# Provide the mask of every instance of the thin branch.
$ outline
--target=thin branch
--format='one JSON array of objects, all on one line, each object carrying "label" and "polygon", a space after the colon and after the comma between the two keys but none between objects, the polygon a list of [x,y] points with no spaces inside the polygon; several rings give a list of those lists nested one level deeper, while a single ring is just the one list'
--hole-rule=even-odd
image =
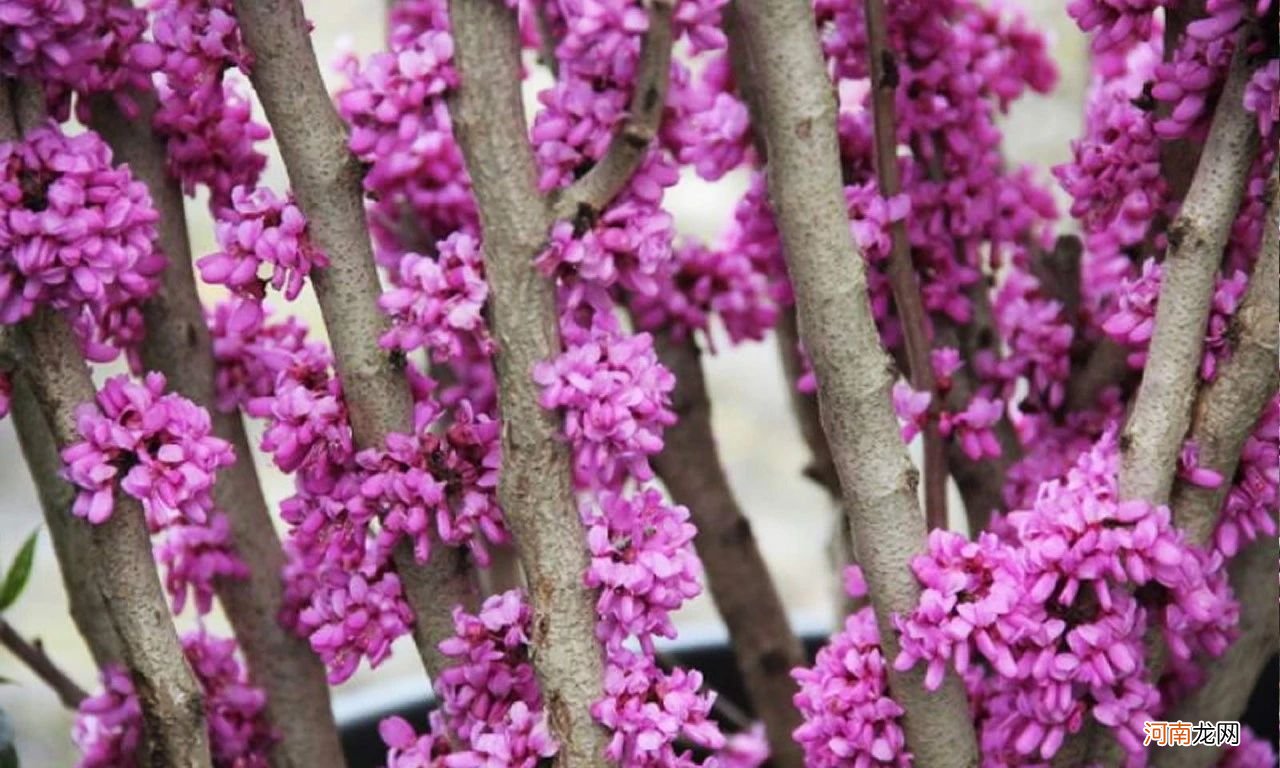
[{"label": "thin branch", "polygon": [[1159,505],[1168,502],[1178,455],[1189,425],[1205,331],[1214,289],[1214,278],[1243,195],[1257,144],[1256,118],[1243,107],[1243,91],[1250,74],[1246,59],[1247,39],[1241,39],[1193,181],[1180,211],[1169,230],[1170,247],[1165,260],[1148,360],[1130,417],[1121,436],[1120,497],[1127,499],[1141,498]]},{"label": "thin branch", "polygon": [[659,127],[665,106],[673,38],[672,31],[673,0],[648,0],[649,27],[643,41],[628,113],[616,131],[604,155],[587,172],[568,187],[552,195],[551,206],[553,219],[558,221],[579,218],[591,221],[622,191],[642,162]]},{"label": "thin branch", "polygon": [[27,641],[10,625],[0,617],[0,645],[7,649],[24,664],[57,695],[63,706],[70,710],[75,710],[88,694],[58,666],[49,657],[39,640]]},{"label": "thin branch", "polygon": [[[924,546],[925,526],[916,496],[917,474],[902,444],[889,396],[893,376],[871,314],[864,266],[849,230],[838,157],[834,96],[823,65],[809,4],[803,0],[753,0],[737,5],[742,34],[755,64],[763,130],[768,149],[769,187],[795,292],[801,334],[817,375],[822,420],[846,498],[859,560],[868,582],[886,658],[896,658],[898,647],[890,616],[910,610],[920,594],[908,562]],[[970,767],[978,764],[977,743],[963,688],[955,675],[948,675],[939,691],[930,694],[923,688],[923,670],[904,673],[888,669],[891,694],[903,707],[907,746],[921,768]]]},{"label": "thin branch", "polygon": [[653,459],[654,467],[675,501],[689,509],[698,530],[695,543],[706,573],[710,593],[725,624],[747,694],[768,733],[773,764],[779,768],[803,766],[803,753],[790,734],[802,723],[798,711],[791,702],[797,688],[789,672],[805,663],[804,649],[788,622],[785,609],[751,530],[751,526],[735,498],[719,456],[711,424],[711,405],[705,385],[698,346],[692,338],[679,342],[659,333],[655,340],[659,359],[677,378],[672,400],[678,420],[664,435],[665,449]]},{"label": "thin branch", "polygon": [[[914,390],[931,394],[929,417],[924,429],[924,465],[926,521],[929,529],[945,528],[947,524],[947,453],[939,428],[940,406],[930,354],[927,318],[911,255],[905,221],[899,220],[891,225],[891,249],[887,271],[894,301],[904,334],[909,380]],[[897,64],[888,43],[886,11],[884,0],[866,0],[865,6],[875,147],[875,166],[881,195],[887,199],[901,193],[901,182],[898,164],[895,101],[898,78]]]},{"label": "thin branch", "polygon": [[[1280,615],[1276,612],[1280,594],[1276,576],[1277,559],[1280,555],[1275,538],[1264,538],[1243,551],[1232,564],[1230,571],[1232,586],[1241,606],[1240,635],[1230,648],[1221,656],[1208,662],[1206,679],[1199,689],[1178,703],[1163,719],[1170,721],[1198,722],[1204,720],[1212,722],[1240,720],[1260,675],[1280,645]],[[1151,765],[1157,768],[1204,768],[1217,764],[1222,748],[1202,747],[1153,749]]]},{"label": "thin branch", "polygon": [[1257,419],[1280,385],[1276,354],[1280,339],[1280,269],[1280,228],[1276,225],[1280,212],[1280,192],[1277,188],[1277,176],[1274,168],[1266,188],[1267,204],[1259,258],[1233,322],[1232,336],[1236,339],[1230,359],[1220,367],[1214,381],[1204,386],[1196,402],[1190,436],[1198,446],[1200,465],[1219,472],[1224,479],[1217,488],[1203,488],[1183,482],[1175,483],[1172,505],[1176,523],[1193,542],[1202,545],[1209,541],[1224,500],[1229,489],[1245,442],[1254,429]]},{"label": "thin branch", "polygon": [[[992,514],[1003,508],[1004,477],[1009,467],[1018,461],[1021,454],[1021,446],[1007,414],[1003,414],[993,429],[1002,452],[997,459],[972,460],[957,441],[948,442],[949,466],[963,500],[970,531],[975,533],[986,529]],[[967,407],[978,388],[975,363],[981,352],[997,352],[997,335],[989,287],[986,279],[979,279],[965,290],[972,309],[972,318],[968,324],[956,324],[944,315],[936,318],[935,333],[939,344],[956,348],[965,362],[964,366],[952,376],[952,384],[943,403],[950,410],[959,412]],[[920,147],[914,153],[924,164],[931,180],[942,183],[946,176],[942,161],[945,150],[941,137],[934,135],[931,152],[927,154]]]},{"label": "thin branch", "polygon": [[224,414],[214,406],[215,368],[210,338],[194,280],[182,192],[176,180],[167,172],[164,142],[149,129],[155,100],[149,93],[134,98],[143,111],[135,117],[124,116],[111,95],[92,99],[90,125],[111,145],[115,162],[127,164],[135,177],[146,184],[158,214],[158,245],[168,259],[161,291],[143,306],[146,339],[141,351],[144,367],[164,373],[169,387],[209,411],[215,434],[232,444],[237,460],[218,474],[213,494],[218,508],[228,516],[234,549],[249,570],[248,578],[220,578],[215,586],[249,667],[251,679],[267,693],[266,716],[282,736],[273,749],[275,764],[335,768],[344,765],[323,665],[305,641],[285,629],[277,619],[283,600],[284,554],[272,523],[239,413]]},{"label": "thin branch", "polygon": [[519,37],[514,13],[495,0],[449,0],[455,43],[455,60],[461,83],[450,104],[455,130],[478,202],[490,292],[490,325],[499,347],[496,362],[502,418],[503,464],[498,491],[529,582],[533,617],[530,646],[552,729],[560,745],[558,766],[602,766],[606,735],[589,714],[590,704],[599,697],[603,682],[602,650],[595,636],[594,595],[582,583],[590,561],[572,487],[570,449],[559,436],[559,416],[539,406],[539,389],[531,376],[534,366],[561,353],[553,286],[535,270],[534,258],[544,244],[551,219],[547,201],[536,193],[536,163],[528,137],[520,90]]},{"label": "thin branch", "polygon": [[[116,494],[114,513],[103,523],[89,526],[90,556],[97,566],[97,583],[89,587],[99,591],[107,615],[121,641],[122,658],[140,697],[146,735],[145,763],[180,768],[208,768],[211,762],[201,693],[187,665],[156,570],[149,534],[140,503],[125,493]],[[42,308],[21,324],[19,333],[30,354],[30,363],[15,372],[32,387],[59,451],[80,440],[74,413],[79,405],[95,402],[96,388],[67,320],[48,308]],[[18,133],[24,133],[43,121],[44,95],[35,88],[18,86],[12,102]],[[15,120],[7,111],[0,120]]]},{"label": "thin branch", "polygon": [[[276,137],[293,190],[308,221],[309,236],[330,257],[331,267],[313,274],[312,280],[332,345],[357,445],[361,448],[382,447],[389,432],[411,433],[413,403],[407,380],[389,353],[375,344],[389,323],[376,306],[381,290],[366,221],[359,163],[346,146],[346,131],[326,91],[310,41],[309,26],[299,0],[236,0],[235,6],[242,33],[255,58],[251,78]],[[476,596],[471,568],[462,549],[436,545],[427,564],[418,564],[407,540],[393,554],[395,566],[415,616],[414,635],[419,654],[433,680],[447,664],[437,645],[453,634],[452,607],[473,604]]]},{"label": "thin branch", "polygon": [[1083,366],[1074,366],[1067,387],[1066,408],[1071,411],[1079,411],[1095,408],[1103,392],[1110,387],[1125,387],[1139,375],[1128,363],[1129,349],[1108,337],[1104,337],[1094,345]]}]

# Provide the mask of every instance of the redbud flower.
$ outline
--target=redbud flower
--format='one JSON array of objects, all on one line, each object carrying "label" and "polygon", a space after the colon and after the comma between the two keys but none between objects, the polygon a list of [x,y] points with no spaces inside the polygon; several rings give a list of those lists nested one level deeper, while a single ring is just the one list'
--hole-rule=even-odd
[{"label": "redbud flower", "polygon": [[379,339],[382,347],[406,352],[425,347],[438,363],[459,358],[464,354],[463,344],[470,340],[478,350],[488,354],[495,349],[482,313],[488,297],[488,286],[484,278],[483,259],[477,239],[460,231],[440,243],[436,259],[408,252],[398,261],[394,276],[395,287],[380,296],[379,305],[393,320],[393,327]]},{"label": "redbud flower", "polygon": [[628,475],[644,481],[653,477],[647,458],[662,449],[661,431],[676,420],[669,406],[669,393],[674,389],[674,376],[656,360],[651,336],[644,333],[631,336],[599,338],[568,349],[553,361],[537,364],[533,377],[544,389],[539,403],[546,409],[565,409],[564,434],[574,448],[574,477],[582,487],[617,487]]},{"label": "redbud flower", "polygon": [[218,241],[223,250],[202,258],[197,262],[202,278],[207,282],[224,285],[236,292],[260,298],[268,278],[260,275],[265,265],[270,268],[269,282],[274,289],[282,291],[286,299],[293,300],[300,293],[305,279],[312,269],[328,267],[328,257],[309,241],[306,218],[290,196],[280,199],[269,188],[260,187],[251,191],[244,187],[237,187],[231,191],[231,207],[221,210],[215,229]]},{"label": "redbud flower", "polygon": [[793,670],[792,674],[799,686],[794,702],[805,721],[792,735],[804,750],[806,764],[818,768],[838,768],[842,766],[894,766],[906,768],[912,764],[899,721],[904,710],[889,697],[885,661],[880,651],[878,634],[872,609],[868,606],[847,617],[843,630],[833,635],[827,645],[819,651],[812,667]]},{"label": "redbud flower", "polygon": [[96,404],[79,405],[76,415],[77,429],[83,439],[62,451],[67,479],[79,489],[72,512],[94,523],[102,523],[112,514],[117,481],[121,490],[141,501],[153,531],[179,520],[202,525],[213,507],[212,490],[216,470],[235,461],[229,444],[211,434],[209,413],[177,394],[164,394],[165,378],[159,373],[150,373],[141,384],[122,376],[109,378],[97,395]]},{"label": "redbud flower", "polygon": [[79,706],[72,733],[72,738],[81,754],[76,768],[116,768],[133,765],[142,735],[142,711],[132,682],[124,668],[111,664],[102,670],[101,677],[102,690],[84,700]]},{"label": "redbud flower", "polygon": [[114,341],[114,347],[128,347],[140,337],[141,317],[135,307],[158,289],[158,275],[166,263],[155,247],[157,217],[145,185],[135,180],[126,168],[113,166],[110,148],[91,131],[70,138],[52,120],[29,131],[21,142],[0,143],[0,323],[13,324],[31,315],[40,303],[68,313],[93,360],[109,361],[115,354],[102,343]]},{"label": "redbud flower", "polygon": [[629,636],[637,637],[646,650],[651,651],[653,636],[675,638],[676,632],[669,615],[702,591],[698,582],[701,566],[691,544],[696,531],[684,507],[667,505],[658,490],[646,489],[630,498],[608,492],[600,493],[599,506],[584,504],[582,514],[592,558],[585,580],[588,587],[601,591],[596,605],[600,619],[596,635],[608,643],[619,643]]}]

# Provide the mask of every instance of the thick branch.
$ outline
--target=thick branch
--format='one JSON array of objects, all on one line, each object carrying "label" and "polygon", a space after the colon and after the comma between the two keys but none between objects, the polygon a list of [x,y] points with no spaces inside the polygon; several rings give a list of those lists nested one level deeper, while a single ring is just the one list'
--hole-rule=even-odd
[{"label": "thick branch", "polygon": [[[293,190],[308,221],[309,236],[330,257],[331,267],[313,274],[313,283],[332,345],[357,445],[361,448],[382,447],[389,432],[411,433],[413,402],[407,381],[388,353],[375,343],[388,326],[376,303],[381,290],[369,238],[363,203],[360,164],[347,148],[345,130],[323,85],[300,0],[236,0],[235,5],[243,35],[255,58],[251,78],[276,137]],[[436,545],[427,564],[417,564],[407,543],[396,549],[394,563],[416,618],[414,634],[420,656],[433,679],[447,663],[436,646],[454,633],[451,612],[454,605],[473,603],[475,596],[471,571],[462,550]]]},{"label": "thick branch", "polygon": [[98,667],[121,663],[124,655],[122,641],[109,617],[101,592],[97,589],[99,564],[95,558],[89,529],[70,512],[76,492],[61,476],[62,460],[39,404],[26,377],[14,374],[12,378],[13,387],[11,413],[21,452],[33,480],[58,563],[69,605],[70,615]]},{"label": "thick branch", "polygon": [[674,0],[648,0],[649,27],[643,41],[628,113],[618,128],[605,154],[586,174],[566,188],[552,196],[552,217],[556,220],[566,220],[581,216],[591,221],[622,191],[642,162],[659,128],[665,106],[672,46],[672,19]]},{"label": "thick branch", "polygon": [[1217,471],[1224,477],[1218,488],[1204,488],[1181,482],[1175,484],[1172,507],[1177,523],[1195,543],[1203,545],[1209,540],[1233,477],[1245,442],[1254,429],[1258,416],[1276,392],[1280,379],[1277,369],[1276,349],[1280,342],[1280,270],[1280,229],[1277,225],[1280,209],[1276,174],[1274,168],[1266,189],[1268,199],[1261,249],[1245,295],[1233,320],[1234,345],[1231,358],[1219,368],[1217,378],[1203,388],[1196,402],[1190,436],[1198,445],[1200,464]]},{"label": "thick branch", "polygon": [[1249,76],[1243,39],[1241,40],[1199,164],[1182,208],[1169,230],[1170,247],[1164,262],[1161,288],[1147,363],[1132,414],[1121,437],[1122,460],[1119,483],[1122,498],[1142,498],[1159,505],[1168,502],[1177,458],[1189,425],[1203,343],[1214,287],[1214,278],[1244,192],[1257,141],[1256,118],[1243,107],[1243,90]]},{"label": "thick branch", "polygon": [[88,694],[50,659],[39,640],[30,643],[0,617],[0,645],[7,649],[25,665],[58,696],[59,700],[66,709],[75,710]]},{"label": "thick branch", "polygon": [[519,41],[514,14],[495,0],[451,0],[449,4],[461,84],[451,103],[451,116],[477,198],[490,288],[490,324],[499,348],[496,362],[503,427],[503,464],[498,491],[528,577],[534,620],[529,642],[552,729],[560,743],[559,766],[602,766],[606,735],[589,714],[589,704],[600,696],[603,680],[602,652],[594,634],[594,597],[581,581],[590,561],[573,494],[569,448],[559,436],[559,417],[538,405],[539,390],[531,375],[535,365],[558,354],[561,349],[553,288],[534,268],[534,258],[545,241],[550,219],[546,201],[537,194],[535,160],[529,143],[520,91]]},{"label": "thick branch", "polygon": [[[887,272],[895,305],[904,335],[910,385],[917,391],[930,393],[932,397],[929,418],[924,430],[924,464],[926,521],[930,529],[947,526],[947,453],[939,429],[938,415],[940,411],[931,359],[927,319],[911,256],[905,220],[892,223],[890,235],[892,243]],[[895,99],[898,75],[893,53],[888,44],[885,0],[866,0],[865,6],[875,146],[875,163],[880,192],[887,200],[902,191],[898,164]]]},{"label": "thick branch", "polygon": [[[821,58],[811,10],[805,0],[754,0],[737,5],[742,32],[755,67],[768,158],[769,187],[795,292],[800,329],[817,377],[822,420],[845,496],[859,558],[868,582],[886,656],[895,658],[898,648],[890,616],[911,610],[919,597],[919,589],[908,563],[924,544],[925,526],[916,497],[917,474],[906,453],[889,399],[892,378],[890,362],[881,348],[870,309],[864,266],[849,231],[838,158],[834,98]],[[950,674],[939,691],[931,694],[923,688],[923,670],[905,673],[889,670],[892,695],[904,708],[907,743],[921,768],[978,765],[977,745],[965,695],[958,679]]]},{"label": "thick branch", "polygon": [[[114,512],[106,522],[89,527],[90,555],[96,565],[97,583],[90,587],[98,591],[109,619],[121,641],[122,656],[140,698],[147,736],[148,764],[188,768],[208,768],[210,760],[201,694],[187,666],[152,558],[151,541],[139,502],[121,492],[116,498]],[[63,318],[46,309],[24,323],[31,342],[32,364],[20,371],[35,392],[60,450],[80,439],[73,414],[77,406],[94,401],[95,388],[70,327]],[[79,564],[63,563],[65,569]]]},{"label": "thick branch", "polygon": [[160,292],[144,305],[146,341],[142,349],[144,367],[164,373],[170,388],[206,408],[212,414],[214,433],[231,443],[238,460],[219,472],[213,494],[218,507],[228,515],[235,550],[250,571],[247,579],[220,579],[215,587],[247,661],[252,680],[267,693],[267,717],[282,736],[273,749],[272,764],[280,768],[336,768],[344,763],[330,704],[323,665],[305,642],[286,630],[277,620],[282,602],[284,554],[269,515],[240,415],[220,413],[214,405],[215,369],[210,338],[194,281],[182,193],[178,184],[166,171],[164,143],[147,128],[154,106],[149,94],[137,98],[144,111],[134,119],[122,114],[111,96],[93,99],[90,124],[112,147],[115,161],[129,166],[134,176],[146,184],[159,215],[158,244],[168,260]]},{"label": "thick branch", "polygon": [[789,671],[805,663],[802,645],[788,623],[785,609],[746,518],[736,500],[721,463],[711,425],[711,409],[696,342],[692,338],[679,342],[659,333],[655,341],[660,361],[677,377],[672,399],[679,420],[664,433],[665,448],[654,460],[655,469],[676,502],[689,508],[698,530],[695,543],[704,566],[712,598],[727,627],[745,689],[769,736],[772,763],[779,768],[803,766],[802,752],[790,734],[802,721],[792,701],[796,688]]},{"label": "thick branch", "polygon": [[[174,768],[208,768],[210,762],[202,695],[188,667],[172,621],[152,556],[151,541],[140,503],[121,492],[116,496],[114,513],[103,523],[89,526],[89,557],[97,564],[96,583],[89,586],[100,593],[102,605],[121,642],[121,655],[139,696],[146,730],[146,763]],[[28,349],[31,361],[16,372],[34,392],[59,452],[80,439],[75,417],[76,407],[95,401],[96,389],[67,320],[46,307],[21,324],[18,343]],[[29,130],[43,120],[43,95],[35,88],[17,87],[12,112],[0,102],[0,121],[16,122],[18,134]]]},{"label": "thick branch", "polygon": [[[1261,673],[1280,646],[1280,614],[1276,611],[1280,593],[1276,577],[1278,550],[1276,538],[1264,538],[1245,550],[1231,565],[1232,586],[1241,605],[1240,636],[1222,656],[1208,662],[1207,679],[1198,690],[1180,702],[1163,719],[1170,721],[1182,720],[1187,722],[1240,720]],[[1216,764],[1222,749],[1209,747],[1153,749],[1151,764],[1157,768],[1205,768]]]}]

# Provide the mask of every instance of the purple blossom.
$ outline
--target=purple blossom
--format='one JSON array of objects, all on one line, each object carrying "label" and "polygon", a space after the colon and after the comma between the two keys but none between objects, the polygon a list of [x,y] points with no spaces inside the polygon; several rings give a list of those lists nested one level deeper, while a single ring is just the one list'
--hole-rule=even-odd
[{"label": "purple blossom", "polygon": [[642,481],[653,477],[647,458],[662,449],[661,431],[676,420],[669,406],[669,395],[674,387],[674,376],[656,360],[651,336],[644,333],[628,336],[599,338],[569,349],[553,361],[537,364],[533,379],[544,388],[539,402],[546,409],[564,409],[564,434],[574,449],[575,480],[583,487],[617,487],[628,475]]},{"label": "purple blossom", "polygon": [[587,529],[587,543],[593,559],[585,578],[586,586],[600,591],[596,606],[600,618],[596,635],[608,644],[620,643],[627,637],[636,637],[647,651],[651,651],[653,636],[674,638],[677,633],[669,615],[702,591],[698,580],[702,567],[691,545],[696,532],[685,507],[667,505],[659,492],[646,488],[630,498],[608,492],[600,493],[598,506],[585,504],[581,513]]},{"label": "purple blossom", "polygon": [[276,376],[288,369],[306,345],[306,329],[296,319],[289,317],[275,323],[268,322],[268,313],[259,302],[239,297],[233,297],[216,305],[207,316],[217,370],[215,379],[216,407],[224,413],[231,413],[257,399],[269,397],[275,392]]},{"label": "purple blossom", "polygon": [[130,349],[130,359],[136,363],[136,354],[131,349],[141,335],[142,320],[138,305],[158,289],[158,276],[166,262],[155,246],[157,216],[146,188],[125,169],[114,166],[109,148],[95,133],[87,132],[70,137],[51,121],[30,130],[22,141],[0,143],[0,262],[0,323],[13,324],[31,315],[38,305],[46,304],[70,315],[87,354],[94,361],[110,361],[120,348]]},{"label": "purple blossom", "polygon": [[[305,279],[313,268],[326,268],[329,262],[326,255],[311,243],[307,230],[307,221],[291,195],[279,199],[267,186],[251,190],[238,186],[231,191],[231,207],[221,210],[215,229],[221,251],[202,258],[197,263],[202,278],[209,283],[225,285],[234,292],[261,299],[266,282],[290,300],[295,299],[301,291]],[[270,268],[270,277],[261,276],[265,266]]]},{"label": "purple blossom", "polygon": [[904,711],[889,695],[886,675],[887,665],[879,646],[879,637],[872,608],[866,607],[846,618],[843,630],[835,634],[819,652],[812,667],[793,670],[792,674],[799,686],[794,702],[805,721],[792,735],[804,750],[806,764],[815,768],[837,768],[843,766],[894,766],[905,768],[913,764],[899,721]]},{"label": "purple blossom", "polygon": [[426,347],[438,363],[462,357],[464,343],[485,354],[492,354],[495,345],[490,337],[483,314],[488,295],[488,286],[484,278],[483,258],[477,240],[466,233],[456,233],[439,244],[435,259],[408,252],[399,260],[394,275],[395,287],[380,296],[379,305],[393,320],[393,327],[380,338],[382,347],[406,352]]},{"label": "purple blossom", "polygon": [[78,488],[72,512],[96,524],[104,521],[112,514],[117,481],[120,489],[141,501],[151,528],[157,530],[179,520],[204,525],[213,507],[212,490],[216,470],[235,461],[230,445],[211,434],[209,413],[177,394],[165,394],[165,377],[153,371],[139,384],[122,375],[108,379],[96,397],[96,404],[83,404],[76,409],[77,430],[83,439],[62,451],[67,479]]},{"label": "purple blossom", "polygon": [[711,750],[722,748],[725,740],[710,714],[715,694],[699,692],[703,681],[699,672],[677,669],[667,672],[657,667],[651,656],[618,646],[607,649],[604,696],[592,705],[591,711],[596,720],[613,733],[605,753],[606,757],[621,764],[638,768],[688,768],[708,764],[696,762],[690,751],[676,752],[677,739]]},{"label": "purple blossom", "polygon": [[104,668],[101,675],[102,690],[82,701],[78,709],[72,733],[73,740],[81,754],[76,768],[120,768],[134,765],[142,734],[142,711],[131,680],[124,669],[114,664]]}]

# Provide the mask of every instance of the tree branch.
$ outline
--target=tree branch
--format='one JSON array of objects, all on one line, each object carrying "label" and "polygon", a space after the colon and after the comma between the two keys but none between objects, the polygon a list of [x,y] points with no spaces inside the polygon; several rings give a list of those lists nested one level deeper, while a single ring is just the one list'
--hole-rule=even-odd
[{"label": "tree branch", "polygon": [[1169,229],[1170,246],[1163,267],[1163,276],[1148,359],[1132,412],[1121,436],[1120,497],[1127,499],[1141,498],[1158,505],[1168,502],[1177,460],[1189,423],[1216,273],[1239,206],[1257,144],[1256,118],[1243,107],[1243,90],[1250,74],[1245,51],[1247,40],[1241,39],[1198,166],[1181,210]]},{"label": "tree branch", "polygon": [[55,693],[64,707],[70,710],[75,710],[88,694],[80,687],[50,659],[39,640],[30,643],[2,618],[0,618],[0,644],[26,665],[29,669]]},{"label": "tree branch", "polygon": [[[106,522],[89,526],[89,557],[97,564],[97,582],[89,587],[99,591],[106,613],[121,642],[121,655],[140,698],[147,738],[144,750],[148,764],[185,768],[208,768],[210,761],[202,695],[186,663],[158,577],[141,504],[127,494],[118,493],[114,512]],[[65,318],[43,307],[19,326],[19,336],[25,336],[32,362],[16,372],[33,389],[59,451],[80,440],[74,413],[78,405],[95,402],[96,390],[73,333]],[[19,86],[14,95],[12,113],[0,102],[0,120],[14,121],[19,135],[42,121],[44,98],[38,89]]]},{"label": "tree branch", "polygon": [[[24,460],[34,483],[59,567],[72,618],[98,667],[121,663],[124,656],[122,641],[109,617],[101,592],[97,588],[100,580],[89,529],[71,514],[76,490],[61,477],[63,462],[36,397],[26,377],[15,372],[11,375],[12,389],[11,416]],[[0,325],[0,357],[13,356],[16,368],[29,354],[11,349],[19,343],[17,329]]]},{"label": "tree branch", "polygon": [[[1280,615],[1276,612],[1280,594],[1276,576],[1277,559],[1280,555],[1275,538],[1263,538],[1247,549],[1230,565],[1232,585],[1241,605],[1240,635],[1233,645],[1219,658],[1209,661],[1206,680],[1200,688],[1177,704],[1164,719],[1171,721],[1183,720],[1189,722],[1239,720],[1262,672],[1280,645]],[[1152,749],[1152,765],[1158,768],[1204,768],[1216,764],[1222,749],[1210,747]]]},{"label": "tree branch", "polygon": [[144,367],[164,373],[170,388],[205,408],[211,414],[214,433],[234,446],[236,463],[219,471],[214,489],[216,506],[228,516],[234,549],[250,571],[248,578],[220,578],[215,586],[249,667],[251,679],[267,693],[266,716],[282,736],[273,749],[273,765],[335,768],[345,764],[332,714],[323,665],[305,641],[286,630],[277,619],[283,599],[284,554],[271,521],[240,415],[222,413],[214,406],[215,368],[210,338],[195,284],[181,188],[167,171],[164,142],[149,129],[155,100],[150,93],[135,97],[143,112],[133,119],[123,114],[110,94],[92,99],[90,125],[111,145],[115,162],[129,165],[134,177],[145,183],[158,214],[158,245],[168,259],[160,292],[143,306],[146,340],[141,350]]},{"label": "tree branch", "polygon": [[[911,257],[905,221],[898,220],[891,225],[891,248],[887,272],[895,304],[904,334],[909,380],[913,389],[931,394],[929,416],[924,431],[925,512],[928,529],[945,528],[947,524],[947,453],[939,428],[940,405],[930,354],[931,346],[924,306]],[[894,55],[888,44],[885,0],[866,0],[865,5],[875,149],[874,157],[880,192],[886,200],[901,193],[900,171],[898,167],[895,98],[898,76]]]},{"label": "tree branch", "polygon": [[769,736],[772,763],[779,768],[800,768],[803,764],[802,750],[790,735],[801,723],[799,712],[791,702],[797,688],[789,672],[805,663],[803,647],[788,623],[786,612],[746,518],[733,493],[719,457],[711,422],[711,406],[703,375],[698,346],[692,338],[676,342],[661,332],[654,337],[659,359],[677,378],[672,400],[678,420],[664,435],[665,448],[653,461],[655,469],[676,502],[688,508],[697,527],[696,547],[705,569],[710,593],[726,626],[746,691]]},{"label": "tree branch", "polygon": [[571,220],[578,216],[592,221],[621,192],[642,162],[659,127],[665,107],[672,46],[672,17],[675,0],[647,0],[649,25],[643,41],[628,113],[617,129],[604,155],[584,175],[569,186],[551,195],[552,220]]},{"label": "tree branch", "polygon": [[[255,56],[251,78],[276,137],[293,190],[307,219],[309,236],[329,257],[332,266],[311,275],[332,346],[357,445],[361,448],[381,448],[390,432],[411,433],[413,404],[407,381],[391,356],[375,343],[388,326],[376,303],[381,290],[365,216],[359,163],[346,146],[346,131],[323,85],[300,0],[235,0],[235,7],[244,39]],[[464,550],[438,545],[426,565],[417,563],[407,540],[393,553],[396,569],[415,616],[414,637],[420,656],[433,680],[448,663],[436,646],[453,634],[452,607],[475,602],[475,588]]]},{"label": "tree branch", "polygon": [[1244,297],[1233,320],[1233,336],[1237,339],[1230,358],[1220,367],[1216,379],[1202,388],[1194,410],[1190,436],[1198,445],[1200,464],[1221,473],[1224,481],[1216,488],[1204,488],[1182,482],[1175,482],[1172,505],[1176,523],[1196,544],[1203,545],[1210,540],[1224,500],[1229,490],[1244,444],[1254,429],[1259,415],[1276,392],[1280,379],[1277,367],[1276,351],[1280,341],[1280,269],[1280,229],[1277,225],[1280,207],[1276,172],[1273,168],[1265,193],[1268,198],[1260,254]]},{"label": "tree branch", "polygon": [[595,637],[594,595],[582,583],[590,561],[573,494],[569,448],[559,436],[559,416],[539,406],[539,390],[531,375],[535,365],[561,353],[553,286],[535,270],[534,257],[544,245],[551,219],[547,201],[537,194],[535,157],[530,146],[520,91],[519,39],[514,14],[495,0],[449,0],[455,43],[455,60],[461,83],[449,107],[478,203],[489,284],[491,329],[498,346],[496,362],[503,427],[503,464],[498,491],[529,581],[533,616],[530,646],[552,729],[560,745],[558,766],[602,766],[606,735],[589,714],[589,704],[600,696],[603,683],[602,651]]},{"label": "tree branch", "polygon": [[[754,63],[768,155],[769,187],[796,296],[800,332],[814,364],[822,419],[847,502],[859,560],[868,581],[886,658],[896,658],[898,647],[890,616],[911,610],[919,595],[919,586],[909,569],[909,559],[923,547],[925,527],[916,496],[917,474],[904,449],[889,398],[892,375],[871,315],[864,266],[849,231],[838,158],[834,98],[821,58],[811,10],[805,0],[755,0],[738,4],[740,27]],[[902,673],[888,669],[891,694],[905,708],[904,725],[908,745],[921,768],[978,765],[977,745],[964,691],[957,678],[950,674],[936,694],[923,689],[923,670]]]}]

